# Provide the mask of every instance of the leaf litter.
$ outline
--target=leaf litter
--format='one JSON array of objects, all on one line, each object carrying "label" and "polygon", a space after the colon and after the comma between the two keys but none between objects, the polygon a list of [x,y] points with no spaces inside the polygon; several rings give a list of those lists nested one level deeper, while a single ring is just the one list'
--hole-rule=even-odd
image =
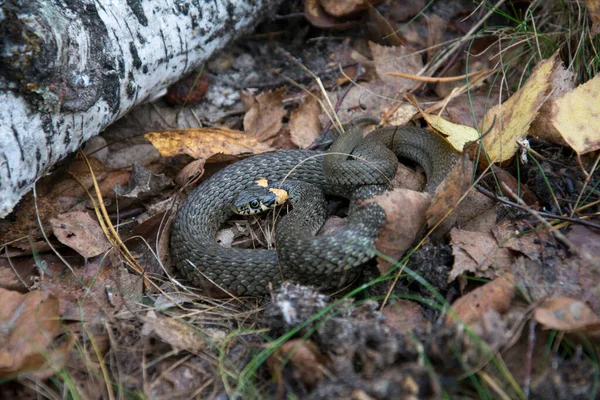
[{"label": "leaf litter", "polygon": [[[595,126],[598,78],[578,73],[560,51],[520,46],[536,42],[529,32],[493,30],[488,18],[502,18],[508,10],[433,5],[416,9],[399,3],[306,1],[301,11],[308,21],[284,23],[282,28],[295,30],[296,41],[278,40],[276,52],[258,37],[249,38],[254,49],[238,42],[207,63],[200,90],[189,103],[157,99],[135,109],[86,146],[93,175],[80,155],[68,160],[37,184],[37,196],[25,197],[12,217],[1,222],[0,306],[0,374],[21,383],[25,377],[39,383],[68,376],[84,394],[110,398],[115,390],[131,387],[147,396],[278,398],[433,398],[471,393],[468,397],[557,398],[592,393],[595,348],[598,344],[599,311],[597,152],[600,135]],[[413,182],[378,198],[388,215],[375,248],[380,252],[378,260],[365,267],[363,280],[343,292],[327,296],[310,288],[286,283],[266,299],[216,299],[191,287],[171,270],[168,245],[170,225],[180,202],[197,183],[240,158],[284,148],[307,148],[330,123],[317,100],[327,97],[343,123],[358,115],[375,115],[386,125],[417,124],[441,133],[466,154],[433,196],[417,192],[425,177],[420,168],[400,167],[397,180]],[[230,220],[216,238],[224,247],[273,247],[273,217]],[[345,202],[331,201],[332,214],[324,235],[346,226]],[[313,40],[307,24],[334,29],[348,40],[334,42]],[[532,32],[550,28],[536,13],[552,11],[552,4],[531,11]],[[180,100],[199,75],[190,74],[170,94]],[[595,2],[588,2],[592,30],[597,28]],[[486,37],[471,34],[478,21],[486,25]],[[306,68],[321,78],[321,88],[306,73]],[[1,384],[0,396],[13,389]],[[505,42],[512,33],[516,43]]]}]

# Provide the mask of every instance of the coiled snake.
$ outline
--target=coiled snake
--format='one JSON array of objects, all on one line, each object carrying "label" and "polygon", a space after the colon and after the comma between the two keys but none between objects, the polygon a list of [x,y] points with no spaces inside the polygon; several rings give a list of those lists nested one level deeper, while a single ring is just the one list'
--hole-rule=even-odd
[{"label": "coiled snake", "polygon": [[[326,156],[321,151],[303,150],[288,150],[258,155],[232,164],[212,176],[192,192],[181,207],[174,222],[171,235],[171,255],[177,270],[194,285],[206,287],[214,283],[231,293],[242,295],[268,294],[269,282],[276,286],[285,278],[331,290],[346,285],[348,280],[353,278],[357,267],[374,256],[373,244],[385,215],[382,209],[374,204],[360,206],[355,202],[351,202],[348,227],[331,235],[318,237],[308,236],[301,229],[303,217],[287,224],[285,229],[277,227],[277,245],[279,256],[274,250],[258,249],[224,248],[215,242],[215,235],[220,226],[233,214],[232,205],[237,194],[262,178],[272,181],[281,181],[285,178],[294,181],[305,182],[316,186],[326,193],[348,197],[368,197],[385,186],[394,175],[398,156],[417,162],[424,168],[427,176],[427,191],[431,193],[450,171],[457,159],[457,154],[447,142],[433,133],[420,128],[404,126],[378,128],[363,139],[357,124],[350,124],[348,131],[335,141]],[[312,197],[309,202],[294,204],[294,211],[286,216],[291,218],[297,208],[306,207],[315,210],[319,207]],[[351,151],[362,159],[352,159],[335,153],[347,153]],[[373,122],[368,118],[357,122]]]}]

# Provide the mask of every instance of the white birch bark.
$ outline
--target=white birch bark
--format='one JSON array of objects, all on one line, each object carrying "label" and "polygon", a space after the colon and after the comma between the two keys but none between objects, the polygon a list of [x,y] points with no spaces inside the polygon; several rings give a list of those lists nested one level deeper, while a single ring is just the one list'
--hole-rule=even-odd
[{"label": "white birch bark", "polygon": [[191,70],[196,69],[214,53],[233,39],[250,30],[261,19],[274,11],[280,0],[71,0],[54,1],[34,0],[28,1],[5,0],[0,7],[0,217],[7,215],[18,201],[51,166],[124,114],[135,105],[146,100]]}]

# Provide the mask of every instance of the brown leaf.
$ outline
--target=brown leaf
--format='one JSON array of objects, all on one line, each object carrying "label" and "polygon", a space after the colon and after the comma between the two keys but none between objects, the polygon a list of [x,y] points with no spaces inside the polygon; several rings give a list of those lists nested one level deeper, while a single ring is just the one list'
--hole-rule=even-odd
[{"label": "brown leaf", "polygon": [[60,242],[73,249],[86,258],[94,257],[103,253],[108,250],[111,246],[98,222],[87,213],[79,211],[75,211],[70,213],[60,214],[55,218],[50,219],[54,235]]},{"label": "brown leaf", "polygon": [[301,148],[306,148],[319,136],[321,125],[319,120],[320,110],[320,106],[316,98],[312,96],[307,96],[305,100],[296,111],[292,113],[289,123],[290,133],[292,142],[297,146]]},{"label": "brown leaf", "polygon": [[319,0],[305,0],[304,5],[304,17],[314,26],[320,28],[342,30],[349,29],[359,24],[359,21],[347,21],[339,20],[327,14],[322,7]]},{"label": "brown leaf", "polygon": [[406,74],[416,75],[420,71],[423,66],[421,55],[416,53],[414,49],[403,46],[397,47],[388,47],[369,42],[369,47],[372,53],[376,71],[379,78],[388,85],[391,85],[387,89],[388,94],[393,95],[407,91],[413,88],[418,82],[409,79],[394,77],[387,74],[389,72],[400,72]]},{"label": "brown leaf", "polygon": [[464,194],[469,190],[471,183],[474,166],[465,153],[459,159],[453,169],[437,188],[432,199],[431,204],[426,212],[427,225],[432,228],[447,215],[449,211],[454,209]]},{"label": "brown leaf", "polygon": [[[395,260],[399,259],[404,252],[411,247],[415,239],[422,231],[425,226],[425,211],[430,203],[430,195],[405,189],[395,189],[376,196],[364,202],[368,203],[374,202],[382,207],[386,213],[386,220],[383,226],[380,230],[375,246],[378,251]],[[381,274],[386,274],[393,265],[378,256],[378,267]]]},{"label": "brown leaf", "polygon": [[600,312],[600,294],[598,290],[598,282],[600,282],[600,247],[600,234],[594,231],[580,225],[574,225],[566,236],[575,246],[578,250],[578,254],[572,256],[576,261],[579,266],[579,274],[578,283],[581,287],[583,291],[582,298],[585,298],[587,303],[597,312]]},{"label": "brown leaf", "polygon": [[332,16],[337,18],[355,14],[362,11],[367,9],[371,5],[375,5],[380,3],[384,0],[348,0],[344,1],[334,0],[320,0],[319,2],[323,8],[325,12]]},{"label": "brown leaf", "polygon": [[183,188],[186,184],[197,181],[203,175],[205,170],[204,167],[206,160],[204,159],[195,160],[188,164],[179,172],[174,180],[177,185]]},{"label": "brown leaf", "polygon": [[585,0],[586,4],[588,8],[592,21],[591,36],[595,35],[600,33],[600,0]]},{"label": "brown leaf", "polygon": [[550,298],[545,301],[534,310],[534,319],[548,329],[552,329],[570,332],[590,328],[598,332],[598,326],[600,326],[600,318],[592,309],[582,302],[575,299],[564,297]]},{"label": "brown leaf", "polygon": [[114,188],[115,193],[120,196],[128,199],[137,200],[145,200],[155,196],[168,186],[172,185],[172,181],[163,174],[155,174],[146,168],[137,163],[133,163],[133,169],[128,182],[124,187],[119,184]]},{"label": "brown leaf", "polygon": [[130,274],[123,268],[117,268],[111,265],[110,257],[96,257],[82,267],[74,270],[75,274],[71,273],[66,275],[43,280],[40,286],[40,291],[46,295],[51,295],[60,299],[60,314],[63,320],[89,321],[112,314],[118,311],[126,304],[129,312],[134,312],[141,307],[139,300],[142,295],[143,281],[140,276]]},{"label": "brown leaf", "polygon": [[0,289],[0,324],[2,331],[0,338],[0,377],[38,370],[45,365],[54,340],[59,334],[61,330],[59,315],[59,300],[53,296],[46,297],[39,291],[28,292],[26,294]]},{"label": "brown leaf", "polygon": [[498,182],[499,186],[503,183],[507,185],[512,192],[513,193],[519,193],[520,197],[526,204],[530,206],[534,209],[539,210],[539,201],[536,196],[527,186],[520,182],[512,175],[503,169],[496,165],[493,165],[492,168],[495,176]]},{"label": "brown leaf", "polygon": [[192,326],[179,321],[174,318],[157,315],[152,312],[144,319],[145,324],[143,330],[143,334],[147,335],[152,332],[162,340],[175,348],[186,350],[192,353],[197,354],[207,346],[206,337],[207,332],[202,333],[197,329]]},{"label": "brown leaf", "polygon": [[259,142],[263,142],[275,136],[280,130],[282,126],[282,119],[287,113],[283,104],[283,96],[287,89],[284,87],[260,94],[254,97],[244,92],[242,98],[246,112],[243,123],[245,133],[252,137],[256,138]]},{"label": "brown leaf", "polygon": [[495,226],[491,230],[497,242],[502,244],[502,247],[522,254],[526,256],[530,259],[538,259],[543,251],[545,243],[553,241],[548,231],[541,228],[531,232],[525,233],[523,228],[519,228],[514,221],[506,220],[499,223]]},{"label": "brown leaf", "polygon": [[187,106],[198,103],[204,97],[209,85],[209,79],[207,74],[203,73],[198,77],[198,72],[195,72],[181,79],[168,87],[167,92],[165,96],[165,100],[172,105]]},{"label": "brown leaf", "polygon": [[293,368],[292,373],[294,379],[302,382],[309,388],[314,388],[325,376],[329,375],[329,366],[330,362],[328,358],[322,354],[315,343],[309,340],[297,339],[293,339],[284,343],[274,355],[269,359],[268,364],[270,369],[275,372],[280,371],[283,361],[289,359],[289,362]]},{"label": "brown leaf", "polygon": [[411,331],[430,328],[431,323],[423,316],[423,308],[418,303],[407,300],[398,299],[394,303],[386,305],[382,312],[386,317],[386,324],[396,333],[401,334],[405,334]]},{"label": "brown leaf", "polygon": [[186,154],[195,159],[203,159],[207,160],[214,155],[227,155],[258,154],[274,150],[265,144],[259,142],[254,138],[242,132],[225,128],[200,128],[198,129],[176,130],[157,132],[150,132],[145,135],[163,156],[167,157]]},{"label": "brown leaf", "polygon": [[508,249],[502,248],[490,232],[474,232],[457,229],[452,229],[451,234],[450,232],[454,258],[455,256],[454,264],[448,278],[449,283],[453,281],[459,276],[468,273],[472,273],[478,277],[492,278],[503,275],[506,272],[510,272],[513,261],[513,257]]},{"label": "brown leaf", "polygon": [[[515,292],[514,278],[512,274],[508,273],[472,291],[456,300],[452,305],[451,309],[461,321],[471,324],[481,320],[483,315],[490,310],[494,310],[501,314],[508,310]],[[446,324],[452,324],[455,320],[451,313],[446,318]]]}]

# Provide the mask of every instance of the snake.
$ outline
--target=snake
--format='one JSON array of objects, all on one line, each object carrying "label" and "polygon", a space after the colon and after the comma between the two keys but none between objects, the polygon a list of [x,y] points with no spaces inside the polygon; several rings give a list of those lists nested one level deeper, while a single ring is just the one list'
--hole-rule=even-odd
[{"label": "snake", "polygon": [[[212,291],[217,287],[231,295],[264,295],[285,280],[317,286],[325,291],[343,287],[356,278],[361,266],[374,256],[374,242],[385,217],[383,209],[374,203],[359,205],[359,201],[385,189],[395,174],[398,156],[422,165],[427,178],[426,191],[432,193],[452,169],[459,155],[446,140],[426,129],[409,126],[378,127],[363,138],[359,124],[365,122],[374,123],[374,117],[363,117],[346,124],[347,132],[336,139],[327,152],[320,150],[282,150],[258,155],[238,161],[222,169],[203,182],[191,192],[177,213],[172,226],[170,245],[171,258],[176,271],[191,284]],[[283,218],[292,219],[284,224],[281,220],[276,228],[277,250],[261,249],[226,248],[217,243],[215,238],[218,230],[234,213],[233,206],[239,193],[251,189],[261,178],[270,182],[289,182],[301,191],[293,205],[294,209]],[[324,197],[316,195],[314,190],[306,190],[310,195],[310,199],[303,199],[304,185],[313,185],[323,193],[351,199],[348,226],[333,234],[317,237],[312,236],[315,223],[312,219],[324,219],[323,210]]]}]

